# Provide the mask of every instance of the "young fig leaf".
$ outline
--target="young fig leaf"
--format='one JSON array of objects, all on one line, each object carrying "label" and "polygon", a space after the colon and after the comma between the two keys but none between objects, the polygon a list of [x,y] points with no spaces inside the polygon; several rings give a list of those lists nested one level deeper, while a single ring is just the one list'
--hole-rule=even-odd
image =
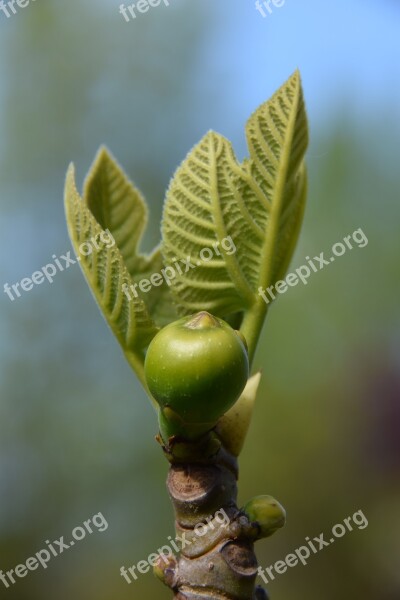
[{"label": "young fig leaf", "polygon": [[73,166],[71,165],[67,174],[65,189],[65,206],[68,229],[74,249],[90,288],[101,310],[113,332],[123,348],[128,360],[136,371],[138,363],[143,363],[142,351],[147,346],[158,330],[150,316],[143,301],[133,297],[130,301],[123,291],[123,286],[129,286],[133,283],[131,277],[125,265],[123,257],[111,235],[102,228],[78,193],[75,183]]},{"label": "young fig leaf", "polygon": [[101,147],[87,176],[84,185],[83,198],[91,212],[101,227],[110,231],[122,256],[127,269],[132,279],[133,289],[126,290],[130,297],[140,297],[145,303],[149,313],[158,326],[162,326],[176,319],[175,305],[168,285],[163,281],[162,285],[153,285],[145,287],[146,293],[141,291],[140,282],[149,279],[152,275],[160,273],[163,267],[163,260],[159,246],[149,255],[145,255],[139,252],[140,246],[148,220],[148,211],[147,206],[140,192],[127,177],[122,169],[106,148]]},{"label": "young fig leaf", "polygon": [[295,246],[303,215],[306,192],[306,172],[303,160],[308,141],[307,122],[299,73],[295,72],[289,80],[265,103],[258,108],[248,121],[246,128],[250,157],[241,164],[237,162],[230,142],[220,135],[211,131],[195,146],[177,170],[167,192],[162,227],[164,263],[171,266],[178,259],[191,258],[192,267],[172,282],[172,293],[185,314],[203,309],[226,319],[229,314],[242,312],[244,317],[242,330],[249,344],[249,352],[252,357],[267,307],[259,294],[259,288],[273,285],[285,273]]}]

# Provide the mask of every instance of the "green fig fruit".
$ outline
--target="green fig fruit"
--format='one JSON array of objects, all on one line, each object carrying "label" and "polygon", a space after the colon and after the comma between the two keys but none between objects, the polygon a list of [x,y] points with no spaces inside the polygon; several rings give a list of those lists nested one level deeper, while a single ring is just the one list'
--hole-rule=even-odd
[{"label": "green fig fruit", "polygon": [[238,333],[222,320],[204,311],[183,318],[164,327],[151,341],[145,359],[145,376],[149,390],[160,406],[164,418],[168,418],[168,408],[185,424],[208,423],[210,429],[218,420],[238,399],[246,384],[249,374],[249,365],[246,347]]}]

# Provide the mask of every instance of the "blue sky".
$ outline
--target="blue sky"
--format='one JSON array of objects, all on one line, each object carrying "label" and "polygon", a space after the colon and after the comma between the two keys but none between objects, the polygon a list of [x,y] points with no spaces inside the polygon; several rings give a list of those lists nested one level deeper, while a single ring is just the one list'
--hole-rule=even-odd
[{"label": "blue sky", "polygon": [[[233,100],[244,120],[252,108],[266,98],[266,91],[272,93],[296,67],[300,67],[307,96],[308,108],[314,119],[325,119],[338,110],[345,103],[353,107],[354,113],[362,118],[371,113],[381,113],[389,107],[396,111],[392,116],[393,122],[398,120],[400,109],[400,5],[389,0],[338,0],[333,3],[310,0],[303,1],[287,0],[281,8],[274,8],[273,13],[264,18],[256,11],[254,0],[236,2],[220,0],[218,4],[220,15],[208,38],[207,65],[203,54],[200,58],[202,75],[211,83],[223,75],[235,91]],[[243,73],[246,73],[246,84],[243,90]]]}]

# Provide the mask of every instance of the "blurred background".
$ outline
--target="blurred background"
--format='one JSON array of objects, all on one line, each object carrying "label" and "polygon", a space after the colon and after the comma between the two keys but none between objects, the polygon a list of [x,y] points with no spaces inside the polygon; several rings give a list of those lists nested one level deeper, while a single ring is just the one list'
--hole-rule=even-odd
[{"label": "blurred background", "polygon": [[[400,599],[400,398],[399,237],[400,5],[396,0],[340,0],[329,5],[315,0],[287,1],[264,19],[251,0],[173,0],[127,22],[119,12],[119,1],[39,0],[9,16],[0,12],[0,260],[2,285],[15,283],[71,249],[63,214],[63,183],[68,162],[75,161],[80,186],[100,144],[105,143],[148,199],[152,218],[143,249],[150,250],[158,241],[164,191],[178,163],[209,128],[230,137],[240,160],[246,155],[243,125],[252,111],[281,85],[297,66],[301,71],[309,115],[311,142],[308,154],[310,189],[303,230],[292,269],[362,227],[369,242],[365,248],[356,248],[302,285],[289,290],[271,308],[254,366],[263,370],[262,387],[247,444],[241,458],[240,503],[261,492],[275,495],[288,510],[287,526],[273,537],[258,543],[258,560],[265,568],[303,544],[305,536],[316,536],[361,509],[370,523],[366,529],[353,531],[311,559],[308,566],[291,568],[268,586],[273,600]],[[100,511],[110,525],[105,533],[94,533],[8,589],[0,582],[0,597],[27,600],[169,598],[171,594],[148,573],[129,586],[118,571],[145,559],[173,534],[172,512],[164,484],[167,465],[154,439],[157,418],[95,304],[77,264],[12,301],[2,292],[0,300],[0,569],[10,570],[46,546],[44,541],[70,537],[71,530]]]}]

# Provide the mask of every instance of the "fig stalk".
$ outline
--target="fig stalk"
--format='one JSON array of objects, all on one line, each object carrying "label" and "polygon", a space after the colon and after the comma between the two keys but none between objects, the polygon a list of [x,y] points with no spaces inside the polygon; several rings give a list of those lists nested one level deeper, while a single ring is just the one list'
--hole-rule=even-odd
[{"label": "fig stalk", "polygon": [[176,539],[181,541],[181,550],[179,556],[160,556],[154,569],[155,573],[174,593],[174,600],[267,600],[268,596],[265,590],[256,584],[258,565],[254,549],[254,542],[259,539],[260,529],[256,522],[252,522],[246,513],[238,508],[236,503],[238,470],[236,457],[228,452],[214,434],[210,433],[196,442],[187,443],[173,442],[164,451],[171,464],[167,480],[167,489],[175,510]]},{"label": "fig stalk", "polygon": [[145,374],[148,387],[159,406],[159,422],[160,432],[157,438],[170,464],[167,487],[175,512],[176,539],[182,541],[179,556],[160,555],[153,571],[174,593],[175,600],[266,600],[267,594],[256,582],[258,566],[254,550],[254,542],[273,533],[284,523],[285,515],[281,505],[270,496],[258,496],[240,510],[237,505],[238,454],[242,446],[249,423],[260,376],[257,374],[248,381],[249,367],[246,339],[221,319],[204,311],[169,324],[155,336],[148,349],[145,361]]}]

